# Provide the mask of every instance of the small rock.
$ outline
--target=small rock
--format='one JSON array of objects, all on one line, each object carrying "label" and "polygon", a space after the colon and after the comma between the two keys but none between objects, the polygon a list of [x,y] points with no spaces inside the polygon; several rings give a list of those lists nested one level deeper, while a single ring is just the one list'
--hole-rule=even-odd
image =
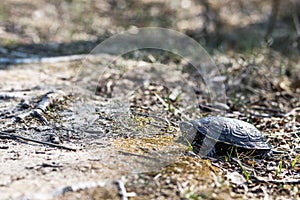
[{"label": "small rock", "polygon": [[242,175],[236,171],[226,174],[226,179],[227,177],[229,181],[234,184],[238,185],[242,185],[246,183],[246,180],[243,175]]}]

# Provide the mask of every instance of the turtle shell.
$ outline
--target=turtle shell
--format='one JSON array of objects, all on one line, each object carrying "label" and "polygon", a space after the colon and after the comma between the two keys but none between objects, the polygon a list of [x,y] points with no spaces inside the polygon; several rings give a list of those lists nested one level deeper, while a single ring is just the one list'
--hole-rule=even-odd
[{"label": "turtle shell", "polygon": [[191,123],[196,133],[191,143],[195,149],[199,149],[200,145],[201,147],[205,141],[210,141],[210,145],[214,145],[216,151],[224,151],[224,146],[230,147],[234,146],[240,149],[253,150],[260,150],[257,152],[267,152],[271,150],[270,146],[261,132],[254,126],[246,122],[239,120],[231,118],[221,117],[205,117],[197,120],[191,121]]}]

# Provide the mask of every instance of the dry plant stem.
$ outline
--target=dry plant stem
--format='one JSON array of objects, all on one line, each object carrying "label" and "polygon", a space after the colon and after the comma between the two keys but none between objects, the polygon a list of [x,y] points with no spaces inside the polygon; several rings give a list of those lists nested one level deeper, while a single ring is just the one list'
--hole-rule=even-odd
[{"label": "dry plant stem", "polygon": [[237,163],[239,166],[243,166],[243,168],[248,169],[246,170],[254,172],[255,170],[253,168],[243,165],[240,160],[236,159],[238,158],[231,157],[230,159]]},{"label": "dry plant stem", "polygon": [[264,111],[276,113],[282,113],[284,112],[278,109],[266,108],[267,107],[257,106],[255,105],[251,107],[252,109],[260,111]]},{"label": "dry plant stem", "polygon": [[38,109],[34,109],[34,110],[24,113],[14,117],[13,119],[15,123],[16,122],[17,122],[25,120],[26,118],[30,116],[35,117],[40,120],[43,124],[47,124],[48,122],[47,118],[44,115],[43,111]]},{"label": "dry plant stem", "polygon": [[48,92],[42,99],[39,103],[38,102],[37,108],[43,111],[44,112],[46,112],[47,108],[52,105],[53,105],[55,101],[63,100],[63,97],[66,95],[61,91],[57,91],[55,92]]},{"label": "dry plant stem", "polygon": [[125,187],[122,181],[119,180],[115,182],[117,185],[119,190],[119,194],[120,194],[122,200],[128,200],[128,197],[132,197],[136,196],[136,194],[132,192],[129,193],[127,192]]},{"label": "dry plant stem", "polygon": [[[168,108],[170,106],[162,99],[164,98],[160,97],[157,93],[154,93],[158,100],[162,103],[165,108]],[[177,108],[173,107],[173,108],[176,112],[177,113],[181,113]]]},{"label": "dry plant stem", "polygon": [[265,183],[283,184],[300,184],[300,180],[298,179],[294,179],[278,180],[270,180],[266,179],[256,176],[251,176],[255,179],[252,181],[255,181]]},{"label": "dry plant stem", "polygon": [[0,99],[13,99],[22,98],[23,96],[15,94],[13,94],[9,92],[1,92],[0,95]]},{"label": "dry plant stem", "polygon": [[44,114],[46,113],[48,107],[53,105],[55,101],[63,100],[63,97],[66,95],[61,91],[58,91],[54,92],[48,92],[42,99],[38,104],[36,108],[28,112],[18,115],[13,118],[14,122],[22,121],[26,119],[27,117],[31,116],[36,118],[40,120],[42,123],[47,124],[48,122],[48,121]]},{"label": "dry plant stem", "polygon": [[296,116],[296,113],[299,112],[300,114],[300,107],[297,107],[293,109],[289,112],[285,114],[285,117],[292,116]]},{"label": "dry plant stem", "polygon": [[21,140],[19,139],[26,141],[28,141],[41,144],[50,146],[71,151],[77,151],[77,149],[72,148],[57,144],[46,142],[41,141],[25,137],[17,135],[11,133],[3,132],[5,131],[0,131],[0,139],[1,137],[6,139]]}]

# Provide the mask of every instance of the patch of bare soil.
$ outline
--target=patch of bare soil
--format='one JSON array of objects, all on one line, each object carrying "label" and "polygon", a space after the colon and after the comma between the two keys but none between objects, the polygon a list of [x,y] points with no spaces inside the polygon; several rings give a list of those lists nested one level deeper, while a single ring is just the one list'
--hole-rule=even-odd
[{"label": "patch of bare soil", "polygon": [[[65,193],[77,192],[85,188],[95,188],[95,182],[103,182],[103,187],[111,184],[125,175],[151,171],[156,172],[162,167],[174,162],[181,154],[186,147],[174,142],[179,133],[177,126],[179,116],[189,112],[183,110],[179,112],[180,104],[187,105],[192,105],[192,99],[188,93],[186,82],[182,82],[179,77],[180,69],[173,64],[167,65],[137,61],[119,59],[108,68],[105,64],[113,57],[104,55],[89,61],[48,65],[37,65],[11,66],[1,73],[2,79],[7,81],[2,83],[1,101],[3,102],[1,109],[1,135],[3,147],[1,168],[4,177],[1,189],[3,199],[12,198],[19,198],[46,199],[57,198]],[[174,98],[167,102],[174,86],[181,94],[185,94],[181,101],[177,100],[179,93],[173,94]],[[173,68],[174,79],[170,79],[167,75]],[[68,191],[68,187],[77,189]],[[122,63],[122,69],[117,63]],[[130,97],[126,94],[131,91]],[[194,83],[190,82],[192,88]]]},{"label": "patch of bare soil", "polygon": [[[212,199],[299,199],[300,179],[299,143],[300,125],[300,81],[298,1],[281,2],[273,33],[265,38],[272,6],[271,1],[194,1],[184,0],[172,1],[154,0],[126,1],[104,0],[88,1],[45,1],[13,0],[0,2],[0,161],[0,199]],[[202,75],[183,59],[173,54],[160,51],[135,51],[118,58],[111,55],[90,56],[83,60],[64,62],[57,61],[50,63],[41,62],[40,57],[47,57],[87,53],[101,41],[113,34],[126,30],[148,26],[170,28],[185,33],[207,46],[219,70],[219,74],[210,78],[224,83],[226,95],[223,101],[215,105],[211,103],[210,95]],[[269,158],[256,158],[242,154],[235,157],[228,155],[208,159],[192,155],[190,146],[186,145],[178,138],[181,134],[178,124],[182,121],[213,115],[223,115],[243,120],[253,124],[265,135],[274,152]],[[22,65],[7,64],[7,59],[21,59]],[[23,58],[35,59],[35,63],[25,64]]]},{"label": "patch of bare soil", "polygon": [[[238,118],[254,123],[267,137],[275,152],[274,157],[261,159],[240,155],[236,158],[226,156],[211,160],[204,160],[185,153],[189,148],[175,141],[181,133],[178,128],[178,123],[183,120],[208,115],[219,115],[218,108],[210,104],[205,93],[205,85],[194,81],[198,74],[184,62],[174,63],[171,59],[168,65],[142,61],[126,60],[121,58],[107,66],[112,56],[103,55],[83,62],[79,62],[48,65],[12,66],[1,73],[2,79],[8,81],[2,82],[1,133],[2,180],[1,189],[4,199],[25,197],[32,199],[49,199],[116,198],[127,196],[134,199],[148,198],[152,199],[232,198],[249,197],[253,198],[268,197],[273,198],[273,193],[279,194],[283,197],[297,196],[298,183],[300,179],[298,171],[298,144],[297,137],[299,126],[299,92],[285,79],[281,80],[271,67],[269,77],[263,65],[270,64],[269,60],[256,60],[249,64],[251,57],[244,59],[242,64],[238,63],[240,58],[217,56],[216,61],[224,59],[220,68],[228,91],[227,116]],[[248,68],[260,64],[261,68],[254,70]],[[77,72],[80,67],[86,67],[84,71]],[[261,75],[259,81],[253,77]],[[262,52],[260,56],[267,55]],[[10,79],[5,75],[9,73]]]}]

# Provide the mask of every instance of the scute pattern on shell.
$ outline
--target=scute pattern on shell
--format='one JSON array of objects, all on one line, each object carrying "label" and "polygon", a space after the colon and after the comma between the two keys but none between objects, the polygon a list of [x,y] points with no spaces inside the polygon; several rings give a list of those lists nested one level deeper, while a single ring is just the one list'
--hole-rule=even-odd
[{"label": "scute pattern on shell", "polygon": [[192,122],[195,127],[199,133],[206,137],[208,137],[219,142],[221,142],[243,148],[250,149],[256,149],[269,150],[270,148],[265,138],[259,130],[252,125],[246,122],[239,120],[231,118],[221,117],[204,117],[206,118],[201,118]]}]

